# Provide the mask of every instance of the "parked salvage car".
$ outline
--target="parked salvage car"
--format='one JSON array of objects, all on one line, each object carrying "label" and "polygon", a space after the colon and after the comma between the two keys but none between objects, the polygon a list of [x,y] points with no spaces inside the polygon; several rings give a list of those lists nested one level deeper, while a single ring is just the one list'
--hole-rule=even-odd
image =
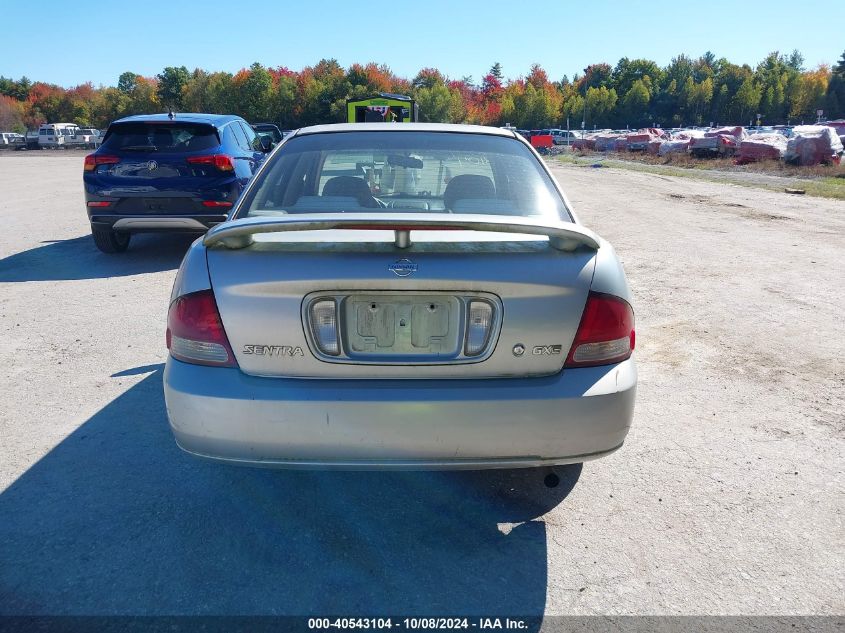
[{"label": "parked salvage car", "polygon": [[21,133],[7,132],[0,132],[0,148],[9,148],[23,143],[24,137]]},{"label": "parked salvage car", "polygon": [[636,386],[634,318],[626,276],[610,244],[582,225],[540,157],[520,134],[496,128],[435,124],[394,125],[357,123],[299,129],[272,153],[238,201],[229,220],[214,227],[188,250],[175,281],[168,313],[167,344],[169,352],[164,378],[167,414],[178,445],[193,454],[226,462],[277,467],[403,468],[465,469],[535,467],[580,462],[605,455],[621,447],[631,424]]},{"label": "parked salvage car", "polygon": [[270,148],[269,141],[263,143],[248,124],[238,116],[203,114],[158,114],[132,116],[116,121],[110,125],[99,149],[85,158],[83,177],[87,210],[95,245],[105,253],[118,253],[128,249],[131,234],[138,232],[163,231],[203,232],[226,219],[234,203]]},{"label": "parked salvage car", "polygon": [[553,138],[553,143],[556,145],[571,145],[573,141],[579,137],[577,133],[569,130],[555,129],[551,129],[549,130],[541,130],[542,134],[551,134]]},{"label": "parked salvage car", "polygon": [[40,137],[39,130],[27,130],[26,134],[21,138],[15,140],[12,146],[14,150],[33,150],[42,149],[39,141]]},{"label": "parked salvage car", "polygon": [[740,144],[748,135],[744,128],[740,126],[725,127],[707,131],[700,137],[691,137],[689,145],[689,153],[698,158],[705,158],[719,156],[734,156]]},{"label": "parked salvage car", "polygon": [[77,132],[78,141],[80,145],[94,150],[102,141],[101,135],[99,130],[94,128],[80,128]]},{"label": "parked salvage car", "polygon": [[275,124],[269,123],[258,123],[251,126],[259,136],[268,136],[274,145],[280,142],[284,138],[282,131]]}]

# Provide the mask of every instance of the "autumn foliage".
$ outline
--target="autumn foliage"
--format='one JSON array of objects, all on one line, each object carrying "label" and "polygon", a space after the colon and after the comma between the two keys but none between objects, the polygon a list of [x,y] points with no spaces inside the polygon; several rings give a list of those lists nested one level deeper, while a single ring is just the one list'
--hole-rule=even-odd
[{"label": "autumn foliage", "polygon": [[833,69],[823,65],[811,70],[803,69],[803,57],[796,51],[789,55],[773,52],[755,67],[733,64],[708,52],[696,60],[680,54],[664,68],[647,59],[622,59],[614,66],[604,63],[592,64],[572,78],[551,79],[540,65],[534,64],[525,75],[506,79],[498,62],[476,84],[471,77],[450,78],[433,68],[422,68],[412,80],[395,75],[387,65],[371,63],[341,67],[336,60],[326,59],[297,71],[281,66],[268,68],[256,63],[233,74],[168,66],[153,78],[125,71],[115,85],[95,87],[89,83],[69,88],[24,78],[17,80],[0,77],[0,129],[21,131],[47,121],[64,121],[102,128],[115,119],[132,114],[163,112],[167,109],[238,114],[250,121],[272,121],[286,128],[345,120],[345,100],[385,92],[409,94],[418,101],[422,121],[503,125],[507,123],[522,129],[557,127],[587,128],[729,124],[746,124],[760,115],[764,124],[812,122],[820,109],[830,118],[845,117],[845,53]]}]

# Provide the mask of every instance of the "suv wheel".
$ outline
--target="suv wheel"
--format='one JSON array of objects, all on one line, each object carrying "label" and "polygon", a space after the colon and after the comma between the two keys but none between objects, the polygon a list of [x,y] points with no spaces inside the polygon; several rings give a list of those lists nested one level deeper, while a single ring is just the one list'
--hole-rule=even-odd
[{"label": "suv wheel", "polygon": [[130,238],[130,234],[123,232],[117,232],[107,229],[98,229],[92,228],[92,234],[95,244],[100,251],[111,254],[125,252],[129,246]]}]

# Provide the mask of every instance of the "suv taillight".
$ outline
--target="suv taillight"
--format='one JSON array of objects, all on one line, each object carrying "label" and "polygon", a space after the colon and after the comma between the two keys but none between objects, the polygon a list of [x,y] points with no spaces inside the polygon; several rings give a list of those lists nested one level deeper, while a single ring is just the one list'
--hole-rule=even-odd
[{"label": "suv taillight", "polygon": [[595,366],[617,363],[630,357],[635,347],[635,333],[634,314],[631,305],[623,299],[612,295],[594,292],[590,292],[584,310],[578,330],[565,364],[567,368]]},{"label": "suv taillight", "polygon": [[232,367],[237,366],[233,353],[221,321],[215,298],[212,290],[204,290],[180,296],[171,304],[168,314],[168,325],[166,335],[167,346],[173,358],[188,363],[213,366]]},{"label": "suv taillight", "polygon": [[212,166],[220,171],[234,171],[234,164],[230,156],[223,154],[214,154],[216,155],[193,156],[186,159],[189,164],[200,165],[205,165]]},{"label": "suv taillight", "polygon": [[97,165],[106,164],[115,164],[120,162],[120,158],[116,156],[104,155],[100,155],[95,153],[86,156],[84,160],[84,171],[91,171],[95,170]]}]

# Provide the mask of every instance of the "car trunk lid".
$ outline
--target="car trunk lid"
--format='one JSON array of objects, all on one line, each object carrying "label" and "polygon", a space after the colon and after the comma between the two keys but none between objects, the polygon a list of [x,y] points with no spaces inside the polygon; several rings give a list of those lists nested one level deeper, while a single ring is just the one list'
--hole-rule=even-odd
[{"label": "car trunk lid", "polygon": [[[282,232],[270,232],[266,222],[235,221],[212,230],[206,238],[209,273],[221,317],[241,370],[251,375],[333,378],[464,378],[547,375],[560,371],[575,335],[588,294],[595,261],[594,235],[576,225],[536,223],[522,218],[500,219],[500,232],[491,218],[439,217],[436,222],[417,213],[414,218],[403,217],[401,227],[386,220],[374,229],[366,218],[345,218],[338,229],[339,218],[319,218],[331,229],[290,231],[297,218],[288,217]],[[333,312],[338,349],[322,347],[319,329],[322,316],[313,306]],[[400,248],[396,234],[400,230],[412,231],[414,243]],[[315,225],[300,217],[303,228]],[[224,236],[235,249],[224,247]],[[475,223],[479,230],[464,230]]]}]

